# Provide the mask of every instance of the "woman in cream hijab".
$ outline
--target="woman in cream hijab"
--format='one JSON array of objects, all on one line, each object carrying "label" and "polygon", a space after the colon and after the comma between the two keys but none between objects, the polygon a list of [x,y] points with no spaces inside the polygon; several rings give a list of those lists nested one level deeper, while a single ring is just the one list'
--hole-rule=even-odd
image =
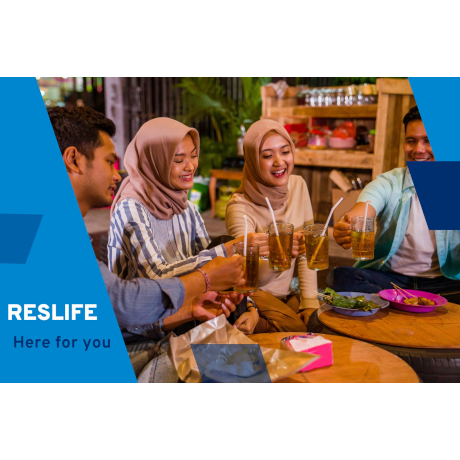
[{"label": "woman in cream hijab", "polygon": [[187,191],[193,187],[193,176],[198,165],[200,144],[198,131],[172,119],[166,118],[157,118],[144,123],[128,147],[124,159],[124,163],[129,175],[122,184],[114,200],[112,207],[108,252],[109,268],[121,278],[129,280],[137,277],[146,278],[169,278],[186,274],[200,267],[210,260],[218,256],[232,255],[232,242],[209,249],[210,240],[197,207],[187,200]]},{"label": "woman in cream hijab", "polygon": [[[305,251],[300,232],[306,225],[313,223],[313,213],[307,185],[302,177],[293,175],[295,147],[289,135],[282,125],[272,120],[260,120],[252,125],[245,136],[244,143],[245,164],[241,186],[233,196],[227,207],[226,224],[229,235],[237,238],[244,233],[244,214],[248,220],[248,231],[257,233],[266,232],[273,221],[265,197],[268,197],[274,211],[276,221],[293,224],[294,232],[293,257],[290,270],[278,272],[270,269],[267,261],[260,261],[259,280],[259,290],[250,297],[258,309],[260,317],[254,325],[255,317],[251,322],[254,332],[298,331],[302,332],[307,329],[298,315],[299,308],[318,308],[316,272],[308,269],[306,260],[297,258],[299,254]],[[298,266],[299,280],[301,295],[299,300],[289,292],[296,262]]]}]

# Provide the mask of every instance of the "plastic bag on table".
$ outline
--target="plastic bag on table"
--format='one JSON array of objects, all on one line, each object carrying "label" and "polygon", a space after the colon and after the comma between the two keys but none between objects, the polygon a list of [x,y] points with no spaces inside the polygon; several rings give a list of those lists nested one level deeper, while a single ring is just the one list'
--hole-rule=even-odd
[{"label": "plastic bag on table", "polygon": [[[262,363],[255,358],[258,351],[257,344],[248,338],[240,331],[229,324],[223,314],[214,319],[201,324],[183,335],[171,338],[168,354],[181,380],[188,383],[201,382],[202,380],[196,359],[191,345],[209,345],[213,344],[230,345],[240,344],[245,345],[254,345],[245,356],[241,355],[241,349],[237,347],[220,347],[220,353],[216,352],[216,348],[199,347],[199,352],[207,353],[208,358],[213,358],[205,372],[205,381],[254,381],[255,377],[264,371]],[[314,355],[264,347],[260,347],[264,362],[271,381],[275,382],[298,372],[319,357]]]}]

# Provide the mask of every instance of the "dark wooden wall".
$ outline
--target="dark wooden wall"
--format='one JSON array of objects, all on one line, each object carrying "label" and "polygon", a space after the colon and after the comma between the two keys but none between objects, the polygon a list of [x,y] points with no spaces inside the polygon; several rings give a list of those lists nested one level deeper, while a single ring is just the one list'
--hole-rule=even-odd
[{"label": "dark wooden wall", "polygon": [[[181,105],[181,90],[176,86],[180,81],[182,77],[130,77],[124,79],[125,109],[128,127],[129,127],[127,135],[132,138],[143,123],[155,117],[168,117],[175,118],[186,112],[187,108]],[[333,84],[334,77],[272,77],[273,82],[283,79],[289,84],[303,84],[313,86],[325,86]],[[240,77],[218,77],[226,92],[237,102],[243,99],[243,91]],[[215,133],[210,120],[206,119],[200,123],[193,126],[200,131],[200,135],[213,137]]]}]

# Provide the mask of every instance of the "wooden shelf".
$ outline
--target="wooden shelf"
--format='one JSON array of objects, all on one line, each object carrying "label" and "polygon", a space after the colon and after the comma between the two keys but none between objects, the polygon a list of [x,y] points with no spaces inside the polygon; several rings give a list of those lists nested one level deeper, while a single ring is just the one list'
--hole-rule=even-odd
[{"label": "wooden shelf", "polygon": [[[374,154],[363,154],[362,152],[327,150],[320,151],[304,149],[298,149],[296,164],[316,167],[355,168],[372,170],[372,179],[381,173],[397,167],[404,167],[406,163],[402,146],[404,138],[404,127],[402,120],[412,106],[416,105],[409,79],[377,78],[378,104],[369,105],[314,107],[309,107],[298,105],[296,94],[301,89],[297,87],[290,87],[283,98],[278,98],[272,87],[262,87],[261,91],[262,101],[262,119],[272,119],[284,125],[292,123],[306,123],[311,130],[313,118],[329,118],[357,120],[362,119],[376,119],[375,129]],[[320,171],[317,176],[327,175],[327,171]]]},{"label": "wooden shelf", "polygon": [[341,168],[366,169],[372,169],[374,165],[374,155],[360,151],[350,150],[337,150],[333,149],[317,150],[313,150],[305,148],[297,148],[295,155],[295,165],[328,167]]},{"label": "wooden shelf", "polygon": [[296,118],[300,119],[313,117],[316,118],[350,118],[354,119],[363,118],[376,118],[378,104],[373,104],[371,105],[341,106],[313,107],[303,106],[277,107],[271,107],[267,108],[268,114],[267,118],[273,117]]},{"label": "wooden shelf", "polygon": [[313,118],[327,118],[359,120],[364,119],[366,126],[370,127],[375,118],[375,128],[374,155],[352,150],[311,150],[303,147],[296,150],[295,164],[299,166],[298,172],[307,182],[310,192],[315,221],[324,222],[333,203],[328,168],[345,169],[355,169],[359,171],[359,176],[365,180],[374,179],[380,174],[393,168],[406,166],[403,148],[404,132],[403,119],[411,107],[416,105],[409,81],[405,79],[377,78],[378,105],[313,107],[298,106],[297,95],[301,87],[290,87],[283,98],[278,98],[273,88],[265,86],[261,88],[262,104],[262,119],[272,119],[283,125],[295,123],[306,123],[311,130]]}]

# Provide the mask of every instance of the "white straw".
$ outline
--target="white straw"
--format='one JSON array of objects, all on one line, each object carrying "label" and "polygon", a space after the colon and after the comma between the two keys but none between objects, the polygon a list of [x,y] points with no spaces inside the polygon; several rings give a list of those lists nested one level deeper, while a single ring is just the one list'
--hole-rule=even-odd
[{"label": "white straw", "polygon": [[363,227],[362,231],[365,232],[367,219],[368,210],[369,202],[372,202],[370,201],[366,201],[365,211]]},{"label": "white straw", "polygon": [[247,217],[248,216],[244,215],[245,226],[244,243],[244,257],[248,256],[247,255],[247,238],[248,228]]},{"label": "white straw", "polygon": [[270,211],[272,216],[273,223],[277,238],[278,236],[279,238],[279,234],[275,218],[274,212],[272,208],[269,200],[268,197],[265,197],[266,200]]},{"label": "white straw", "polygon": [[327,231],[330,220],[332,216],[333,212],[337,207],[343,200],[344,198],[342,197],[335,205],[331,210],[324,228],[321,234],[322,237],[324,237]]}]

